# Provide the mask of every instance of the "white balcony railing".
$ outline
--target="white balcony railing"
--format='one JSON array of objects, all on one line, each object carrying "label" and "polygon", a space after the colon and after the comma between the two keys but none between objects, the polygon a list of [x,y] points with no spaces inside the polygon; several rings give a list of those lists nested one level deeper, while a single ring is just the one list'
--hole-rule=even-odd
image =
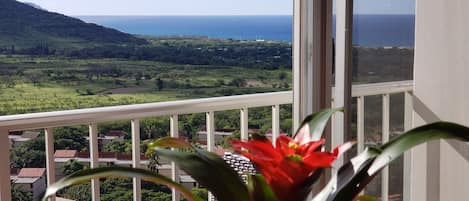
[{"label": "white balcony railing", "polygon": [[[47,180],[49,185],[55,181],[54,145],[53,128],[76,125],[89,125],[90,153],[90,167],[98,167],[98,123],[119,120],[131,120],[132,148],[132,167],[140,167],[140,130],[139,119],[151,117],[170,116],[170,132],[172,137],[178,137],[178,116],[183,114],[206,113],[207,141],[207,150],[213,151],[215,144],[214,112],[230,110],[240,110],[241,139],[248,139],[248,108],[272,106],[272,134],[273,140],[280,132],[280,105],[292,104],[292,92],[277,92],[249,95],[244,95],[190,100],[143,104],[74,110],[64,111],[6,116],[0,117],[0,150],[0,160],[7,161],[9,156],[8,145],[8,132],[41,129],[45,130]],[[410,96],[413,86],[412,81],[397,82],[357,85],[353,87],[353,97],[358,98],[357,106],[358,150],[364,150],[364,97],[382,95],[383,99],[383,141],[389,140],[389,94],[406,93],[406,106],[410,104]],[[9,192],[10,186],[10,169],[9,164],[0,164],[0,201],[10,200],[11,196]],[[92,201],[100,201],[99,180],[93,180],[92,185]],[[139,179],[134,179],[134,201],[141,200],[140,195],[141,187]],[[388,174],[386,170],[383,178],[383,195],[387,195],[388,183]],[[175,181],[179,178],[179,173],[172,163],[172,176]],[[178,200],[177,194],[173,192],[173,200]],[[412,111],[407,106],[405,110]]]}]

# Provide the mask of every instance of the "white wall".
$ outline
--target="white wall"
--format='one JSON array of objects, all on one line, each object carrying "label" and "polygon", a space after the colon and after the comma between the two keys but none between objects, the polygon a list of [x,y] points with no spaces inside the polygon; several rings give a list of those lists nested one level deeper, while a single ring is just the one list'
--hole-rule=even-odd
[{"label": "white wall", "polygon": [[[434,121],[443,120],[458,122],[469,126],[469,0],[417,0],[416,13],[416,30],[415,69],[414,78],[415,82],[414,125],[420,125]],[[469,201],[469,145],[451,141],[440,141],[421,146],[412,153],[412,171],[412,201]]]}]

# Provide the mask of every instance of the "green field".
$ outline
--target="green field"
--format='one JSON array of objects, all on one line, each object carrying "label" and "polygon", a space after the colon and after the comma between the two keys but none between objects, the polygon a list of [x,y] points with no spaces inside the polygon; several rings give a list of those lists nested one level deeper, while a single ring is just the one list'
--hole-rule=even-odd
[{"label": "green field", "polygon": [[120,59],[77,59],[54,56],[34,56],[15,55],[11,56],[0,55],[0,69],[1,73],[0,90],[0,115],[16,114],[38,112],[119,105],[208,97],[287,90],[291,88],[291,71],[285,69],[265,70],[226,66],[172,64],[153,61],[136,61]]}]

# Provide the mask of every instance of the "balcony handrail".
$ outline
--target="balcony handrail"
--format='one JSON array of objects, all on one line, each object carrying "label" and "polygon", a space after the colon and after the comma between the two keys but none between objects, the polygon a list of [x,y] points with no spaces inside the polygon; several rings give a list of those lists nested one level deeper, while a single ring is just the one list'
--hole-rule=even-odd
[{"label": "balcony handrail", "polygon": [[165,102],[140,104],[117,106],[94,108],[70,110],[64,111],[49,112],[25,114],[5,116],[0,116],[0,130],[6,130],[10,131],[21,130],[28,130],[57,127],[87,124],[98,122],[105,122],[117,120],[123,120],[145,118],[150,117],[167,116],[175,114],[182,114],[203,113],[209,111],[221,111],[276,105],[291,104],[293,100],[292,91],[286,91],[284,92],[262,93],[255,94],[208,98]]},{"label": "balcony handrail", "polygon": [[[166,116],[174,114],[182,114],[203,113],[209,111],[220,111],[276,105],[291,104],[293,101],[292,91],[286,91],[282,92],[264,93],[255,94],[207,98],[175,101],[152,103],[128,105],[81,109],[61,111],[37,113],[14,115],[4,116],[0,116],[0,130],[6,130],[10,131],[21,130],[28,130],[75,125],[88,124],[95,122],[106,122],[110,121],[162,116]],[[386,82],[378,83],[353,85],[352,90],[352,96],[355,97],[399,93],[413,90],[413,80],[407,81]]]},{"label": "balcony handrail", "polygon": [[[352,87],[352,98],[367,96],[371,96],[385,94],[390,94],[401,93],[411,91],[413,91],[414,84],[413,80],[407,80],[403,81],[383,82],[378,83],[362,84],[354,84]],[[333,86],[332,90],[332,94],[334,94],[334,92],[335,88]]]},{"label": "balcony handrail", "polygon": [[377,83],[365,84],[361,84],[353,85],[352,88],[352,97],[369,96],[385,94],[390,94],[401,93],[411,91],[413,91],[414,84],[413,80],[408,80],[404,81],[384,82]]},{"label": "balcony handrail", "polygon": [[[272,106],[272,139],[279,135],[280,123],[280,105],[290,104],[294,101],[292,91],[279,92],[254,94],[175,101],[129,105],[50,112],[4,116],[0,116],[0,143],[6,147],[8,139],[8,131],[17,131],[39,129],[44,129],[45,133],[46,151],[47,180],[49,185],[55,181],[54,139],[53,128],[78,125],[89,125],[90,153],[90,167],[99,167],[98,142],[98,123],[120,120],[131,120],[132,152],[132,166],[137,168],[141,165],[140,140],[140,126],[139,119],[151,117],[169,116],[170,120],[170,137],[178,137],[178,115],[198,113],[206,113],[207,143],[207,149],[212,152],[215,146],[214,139],[215,123],[214,111],[239,110],[240,114],[241,140],[248,140],[248,108]],[[363,150],[365,142],[364,127],[364,102],[366,96],[372,96],[381,95],[383,100],[383,140],[389,140],[389,134],[390,102],[389,98],[391,94],[405,93],[405,102],[406,120],[410,119],[411,114],[411,100],[413,88],[413,81],[399,81],[397,82],[390,82],[354,85],[352,89],[352,96],[357,99],[357,131],[358,151]],[[141,200],[141,182],[139,178],[133,178],[133,184],[134,200]],[[99,201],[99,180],[94,179],[91,186],[92,192],[92,200]],[[174,163],[171,163],[172,180],[178,181],[179,172]],[[0,167],[0,175],[7,177],[9,173],[9,165],[5,164]],[[0,179],[0,189],[9,189],[10,179]],[[382,182],[387,184],[389,179],[389,170],[384,170]],[[9,156],[9,152],[0,153],[0,158],[7,160]],[[9,200],[9,195],[0,194],[0,200]],[[389,185],[382,185],[383,193],[387,194]],[[173,190],[173,200],[179,200],[179,195]]]}]

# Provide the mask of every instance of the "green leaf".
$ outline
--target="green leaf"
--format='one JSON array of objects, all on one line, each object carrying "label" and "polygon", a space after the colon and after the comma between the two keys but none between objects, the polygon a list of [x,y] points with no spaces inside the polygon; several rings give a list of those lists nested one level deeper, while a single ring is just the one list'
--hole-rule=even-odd
[{"label": "green leaf", "polygon": [[271,188],[266,182],[263,176],[258,174],[257,175],[253,175],[249,177],[248,188],[251,195],[252,200],[259,201],[278,201],[278,200],[275,194]]},{"label": "green leaf", "polygon": [[362,196],[358,196],[357,199],[359,201],[380,201],[379,199],[371,196],[365,195],[360,195]]},{"label": "green leaf", "polygon": [[199,149],[194,148],[195,152],[181,152],[164,149],[154,149],[155,153],[162,158],[173,161],[183,170],[194,178],[200,184],[205,187],[219,199],[225,201],[249,201],[249,193],[247,187],[236,172],[227,165],[223,159],[216,154]]},{"label": "green leaf", "polygon": [[148,144],[148,150],[152,150],[156,148],[156,147],[165,148],[178,148],[176,149],[188,148],[192,147],[191,144],[183,140],[177,138],[167,137],[162,137],[164,138],[160,138]]},{"label": "green leaf", "polygon": [[77,172],[58,181],[49,187],[48,187],[44,197],[43,196],[43,201],[46,201],[48,197],[55,195],[58,191],[64,188],[74,185],[81,184],[87,182],[92,179],[104,178],[115,177],[138,177],[146,181],[165,185],[169,187],[174,188],[182,194],[187,200],[192,201],[202,201],[202,199],[193,194],[183,186],[179,184],[174,182],[170,179],[161,175],[142,169],[131,168],[123,167],[104,167],[102,168],[88,169]]},{"label": "green leaf", "polygon": [[[341,189],[354,191],[356,186],[345,187],[350,184],[356,184],[356,180],[360,180],[366,172],[368,168],[372,163],[375,157],[381,153],[380,149],[370,148],[366,148],[362,153],[352,159],[338,170],[336,174],[334,174],[327,185],[314,197],[313,201],[322,201],[329,200],[328,198],[336,196],[334,195]],[[351,201],[353,197],[350,199]]]},{"label": "green leaf", "polygon": [[455,139],[463,141],[469,141],[469,128],[454,123],[444,122],[438,122],[413,129],[401,135],[385,144],[378,149],[367,149],[361,154],[354,158],[348,163],[339,169],[338,173],[334,176],[326,187],[315,197],[314,201],[334,201],[351,200],[357,196],[365,187],[379,172],[383,168],[391,162],[402,155],[406,151],[420,144],[434,140],[443,139]]},{"label": "green leaf", "polygon": [[298,130],[295,134],[295,136],[303,132],[310,133],[311,140],[316,141],[321,139],[325,128],[326,127],[329,120],[334,113],[341,111],[343,111],[343,108],[335,108],[331,109],[326,109],[308,116],[305,119],[300,126]]},{"label": "green leaf", "polygon": [[397,137],[391,141],[382,146],[381,148],[383,151],[375,160],[373,164],[370,168],[368,173],[371,175],[375,173],[380,170],[392,161],[396,159],[406,151],[420,144],[431,141],[435,140],[444,139],[455,139],[463,141],[469,141],[469,128],[458,124],[447,122],[438,122],[413,129]]}]

